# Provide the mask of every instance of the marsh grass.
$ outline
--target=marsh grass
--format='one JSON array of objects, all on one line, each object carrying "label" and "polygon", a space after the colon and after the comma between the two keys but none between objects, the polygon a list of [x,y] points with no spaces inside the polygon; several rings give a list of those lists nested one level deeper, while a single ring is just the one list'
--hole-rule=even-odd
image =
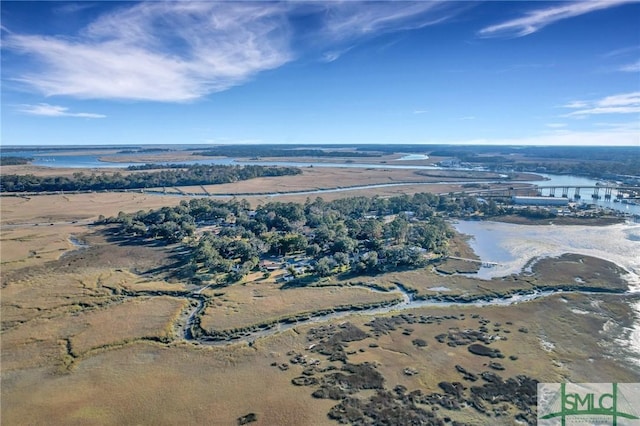
[{"label": "marsh grass", "polygon": [[302,314],[333,308],[339,306],[362,305],[399,299],[396,293],[375,293],[363,288],[335,287],[318,287],[294,288],[282,290],[280,284],[264,282],[252,282],[241,285],[235,285],[222,290],[223,295],[214,298],[205,311],[201,323],[206,330],[225,330],[248,327]]},{"label": "marsh grass", "polygon": [[82,324],[83,330],[69,337],[74,355],[79,356],[91,350],[107,347],[113,344],[124,343],[140,339],[158,340],[168,342],[174,337],[172,325],[177,319],[180,313],[188,304],[187,300],[161,296],[150,298],[136,298],[111,307],[77,315],[74,322]]},{"label": "marsh grass", "polygon": [[99,353],[85,360],[79,361],[71,374],[59,376],[51,376],[43,370],[25,370],[14,373],[9,383],[2,382],[3,423],[12,424],[151,424],[163,425],[184,424],[236,424],[236,418],[254,411],[258,417],[257,425],[329,425],[326,413],[335,402],[314,400],[309,394],[289,384],[294,372],[283,372],[269,365],[270,359],[262,353],[244,347],[223,349],[195,348],[191,346],[177,346],[167,347],[152,343],[137,343],[122,348]]},{"label": "marsh grass", "polygon": [[[165,248],[114,244],[98,235],[95,227],[68,221],[91,221],[101,214],[108,216],[180,203],[181,197],[126,193],[90,193],[30,197],[2,197],[1,208],[2,325],[1,383],[2,424],[235,424],[237,418],[253,411],[259,416],[256,425],[331,425],[326,414],[336,401],[312,399],[310,389],[291,386],[291,379],[302,374],[298,365],[284,372],[270,364],[290,362],[290,350],[306,354],[308,325],[256,340],[252,346],[240,343],[224,347],[209,347],[179,339],[179,322],[184,320],[191,302],[186,298],[163,296],[162,292],[195,290],[191,282],[168,282],[156,270],[172,260]],[[617,337],[603,331],[608,320],[629,327],[633,313],[623,296],[564,294],[513,306],[426,308],[403,313],[460,317],[431,324],[412,324],[407,336],[402,327],[385,335],[348,343],[349,362],[374,362],[385,378],[386,389],[402,383],[410,390],[438,391],[437,382],[462,380],[454,365],[460,364],[474,373],[487,370],[487,359],[471,354],[465,346],[453,347],[436,342],[435,336],[452,328],[477,328],[482,317],[499,326],[506,339],[490,344],[506,355],[517,355],[517,360],[502,359],[505,377],[524,373],[543,381],[640,381],[640,375],[608,351]],[[438,295],[431,287],[449,287],[448,295],[488,295],[549,285],[584,282],[605,288],[623,289],[618,268],[608,262],[582,256],[537,261],[529,275],[485,281],[459,275],[443,276],[426,269],[355,278],[335,278],[307,287],[284,289],[270,278],[202,292],[212,300],[202,319],[204,327],[217,330],[235,328],[339,305],[370,303],[398,298],[397,293],[378,293],[351,285],[360,280],[391,290],[398,282],[422,295]],[[215,190],[259,191],[303,189],[392,182],[415,177],[407,171],[333,170],[305,167],[302,177],[248,181]],[[404,187],[326,194],[322,198],[428,191],[429,186]],[[488,419],[466,409],[450,417],[463,422],[482,424]],[[348,320],[365,330],[372,317],[355,314],[334,323]],[[75,253],[69,235],[81,236],[92,247]],[[451,248],[462,257],[472,257],[463,242]],[[308,195],[281,198],[277,201],[304,201]],[[402,372],[405,367],[415,368],[419,373],[409,377]],[[417,338],[427,341],[427,347],[418,347],[411,342]],[[252,203],[273,198],[253,196]],[[551,350],[544,349],[543,342],[554,344]],[[435,192],[451,190],[434,185]]]}]

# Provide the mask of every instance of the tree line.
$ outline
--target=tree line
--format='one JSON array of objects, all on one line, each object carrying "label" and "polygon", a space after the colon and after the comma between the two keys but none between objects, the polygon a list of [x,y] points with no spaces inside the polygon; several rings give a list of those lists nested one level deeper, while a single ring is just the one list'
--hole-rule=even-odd
[{"label": "tree line", "polygon": [[250,166],[200,165],[194,165],[179,169],[173,169],[154,172],[146,172],[123,174],[119,172],[111,174],[87,174],[79,171],[70,176],[36,176],[31,174],[23,175],[0,175],[0,192],[39,192],[62,191],[105,190],[138,189],[155,187],[201,185],[229,183],[261,177],[296,175],[301,173],[300,169],[293,167]]},{"label": "tree line", "polygon": [[331,157],[379,157],[383,154],[379,152],[364,152],[314,148],[304,147],[304,148],[288,146],[268,145],[245,145],[239,146],[225,145],[194,153],[194,155],[234,157]]}]

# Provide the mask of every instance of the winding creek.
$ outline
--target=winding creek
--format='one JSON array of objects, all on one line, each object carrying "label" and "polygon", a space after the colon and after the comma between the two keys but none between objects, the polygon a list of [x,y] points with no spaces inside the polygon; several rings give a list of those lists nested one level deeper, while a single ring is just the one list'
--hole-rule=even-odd
[{"label": "winding creek", "polygon": [[[343,305],[311,312],[297,313],[236,329],[220,330],[204,330],[199,323],[209,303],[216,298],[203,292],[211,286],[203,286],[194,290],[157,291],[153,290],[120,290],[119,294],[127,298],[146,296],[167,296],[189,300],[192,304],[184,310],[175,325],[178,339],[200,345],[220,347],[239,344],[253,345],[256,340],[276,335],[303,325],[318,324],[357,315],[373,316],[398,313],[420,308],[437,308],[511,306],[560,295],[577,294],[593,296],[596,304],[598,295],[617,295],[631,308],[634,316],[633,323],[627,327],[609,319],[601,332],[614,337],[615,347],[609,348],[609,352],[628,360],[640,368],[640,257],[633,255],[640,252],[640,224],[631,222],[600,227],[588,226],[532,226],[493,222],[467,222],[461,221],[453,224],[458,231],[471,236],[471,246],[483,262],[495,262],[500,263],[477,274],[475,278],[488,280],[513,273],[526,272],[532,258],[554,257],[566,253],[582,254],[607,260],[626,270],[627,290],[610,290],[592,287],[580,280],[552,289],[542,288],[508,292],[503,295],[447,295],[448,287],[437,287],[438,295],[417,297],[413,291],[397,282],[395,288],[386,290],[374,285],[352,285],[373,292],[398,295],[395,299],[363,305]],[[68,239],[74,247],[66,255],[86,250],[88,246],[71,235]]]},{"label": "winding creek", "polygon": [[[617,294],[631,307],[634,317],[633,324],[628,327],[608,321],[601,332],[614,337],[616,344],[608,350],[640,367],[640,258],[635,254],[640,252],[640,224],[631,222],[600,227],[588,226],[531,226],[492,222],[460,222],[453,224],[457,230],[472,237],[471,246],[483,262],[496,262],[500,265],[482,269],[475,278],[490,280],[492,278],[526,271],[527,265],[532,258],[554,257],[566,253],[582,254],[607,260],[627,270],[625,278],[629,286],[627,291],[596,290],[579,281],[553,290],[533,290],[517,292],[502,296],[450,296],[443,293],[423,299],[416,298],[414,293],[400,284],[388,292],[399,295],[397,300],[382,305],[338,308],[314,313],[300,314],[259,325],[207,335],[193,332],[198,323],[198,317],[206,308],[204,299],[191,309],[188,320],[183,323],[182,334],[184,339],[201,345],[222,346],[237,344],[252,344],[257,339],[268,337],[303,325],[320,323],[356,315],[372,316],[396,313],[418,308],[437,308],[511,306],[560,295],[581,294],[596,297],[607,294]],[[371,291],[382,290],[361,285]]]},{"label": "winding creek", "polygon": [[395,289],[389,290],[390,293],[396,293],[401,296],[401,300],[365,307],[339,307],[318,312],[293,316],[262,324],[253,325],[242,329],[225,331],[211,335],[193,330],[197,325],[198,317],[207,306],[200,296],[198,305],[191,310],[182,330],[183,339],[205,345],[222,346],[240,343],[246,343],[251,344],[257,339],[266,337],[292,329],[301,325],[321,323],[336,319],[345,318],[355,314],[371,316],[395,313],[418,308],[434,308],[469,307],[510,306],[556,295],[573,293],[589,295],[612,294],[632,296],[636,293],[605,290],[596,291],[567,289],[522,291],[505,296],[488,297],[484,296],[470,297],[449,297],[437,296],[421,299],[415,299],[414,294],[399,284]]},{"label": "winding creek", "polygon": [[[602,227],[580,226],[550,226],[546,227],[508,224],[495,222],[459,222],[453,225],[458,231],[472,236],[471,245],[484,262],[500,262],[497,267],[488,268],[489,274],[481,272],[475,278],[485,279],[521,272],[532,257],[551,257],[566,253],[577,253],[601,258],[613,262],[627,271],[628,291],[619,291],[590,288],[580,281],[551,290],[530,290],[515,292],[501,296],[471,295],[451,296],[442,293],[424,298],[416,298],[414,292],[400,284],[388,291],[375,286],[353,285],[373,292],[397,294],[396,300],[357,306],[339,306],[314,312],[299,313],[239,329],[207,332],[200,327],[200,318],[212,298],[202,292],[210,286],[205,286],[193,291],[123,291],[125,297],[152,296],[168,296],[188,299],[194,302],[183,314],[177,325],[182,339],[203,345],[222,346],[240,343],[251,344],[257,339],[277,334],[305,324],[314,324],[347,317],[355,314],[371,316],[393,313],[419,308],[432,308],[509,306],[562,294],[580,294],[591,295],[616,294],[628,299],[630,304],[636,311],[636,320],[633,328],[621,331],[628,337],[619,341],[635,354],[640,353],[640,303],[637,298],[640,293],[640,258],[632,254],[640,250],[640,224],[634,223],[619,224]],[[68,239],[76,247],[66,254],[84,250],[89,247],[72,236]]]}]

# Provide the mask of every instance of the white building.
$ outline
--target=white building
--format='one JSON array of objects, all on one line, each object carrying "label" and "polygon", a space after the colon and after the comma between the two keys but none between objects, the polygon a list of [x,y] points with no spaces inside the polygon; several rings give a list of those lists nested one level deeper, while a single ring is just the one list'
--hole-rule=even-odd
[{"label": "white building", "polygon": [[565,197],[554,197],[532,196],[514,196],[512,199],[515,204],[520,205],[548,206],[565,206],[570,203],[570,199]]}]

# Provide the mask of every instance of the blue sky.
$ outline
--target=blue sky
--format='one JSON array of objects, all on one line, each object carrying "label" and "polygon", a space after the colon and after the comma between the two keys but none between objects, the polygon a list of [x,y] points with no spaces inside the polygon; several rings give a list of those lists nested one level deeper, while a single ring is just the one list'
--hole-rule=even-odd
[{"label": "blue sky", "polygon": [[405,1],[263,2],[234,1],[60,2],[2,1],[2,145],[88,144],[343,143],[446,143],[568,145],[640,145],[640,2],[606,0],[602,1],[522,2]]}]

